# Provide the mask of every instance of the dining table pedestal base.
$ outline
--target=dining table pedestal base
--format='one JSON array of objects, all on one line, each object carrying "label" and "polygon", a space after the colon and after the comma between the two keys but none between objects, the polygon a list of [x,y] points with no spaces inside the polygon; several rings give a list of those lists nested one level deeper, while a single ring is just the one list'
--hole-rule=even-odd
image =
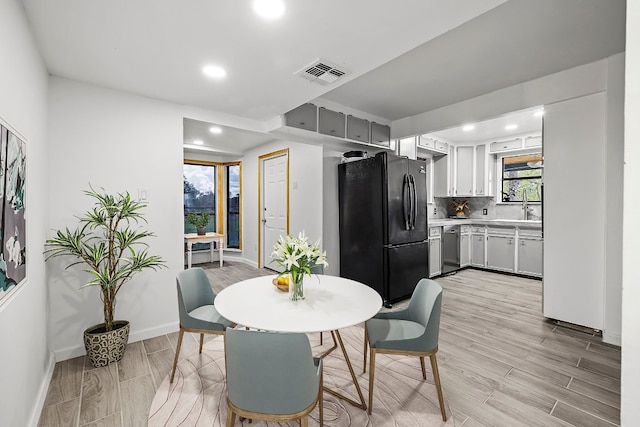
[{"label": "dining table pedestal base", "polygon": [[335,350],[339,346],[341,349],[352,379],[360,400],[360,403],[336,391],[325,386],[323,386],[323,390],[334,396],[347,402],[354,406],[366,411],[367,407],[365,400],[349,358],[341,336],[338,330],[330,331],[334,344],[332,347],[321,354],[320,357],[323,358],[327,356]]}]

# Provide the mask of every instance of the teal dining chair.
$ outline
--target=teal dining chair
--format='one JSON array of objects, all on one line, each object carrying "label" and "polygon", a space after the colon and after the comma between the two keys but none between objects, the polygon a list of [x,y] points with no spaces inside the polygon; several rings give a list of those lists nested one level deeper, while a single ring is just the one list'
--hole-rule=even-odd
[{"label": "teal dining chair", "polygon": [[234,326],[234,324],[220,315],[214,307],[215,294],[204,270],[199,267],[193,267],[177,273],[177,286],[180,327],[177,347],[169,383],[173,383],[174,377],[182,343],[184,332],[200,333],[199,352],[202,353],[204,334],[213,334],[224,335],[227,327]]},{"label": "teal dining chair", "polygon": [[365,322],[364,357],[363,372],[366,372],[367,352],[367,344],[370,351],[369,396],[368,413],[371,415],[374,384],[375,358],[377,354],[418,356],[420,360],[423,379],[426,379],[424,356],[430,358],[436,388],[443,421],[447,419],[436,357],[438,346],[438,338],[441,309],[442,287],[434,281],[426,278],[420,280],[414,290],[407,308],[393,312],[381,312]]},{"label": "teal dining chair", "polygon": [[308,427],[308,415],[317,404],[319,408],[320,426],[323,426],[322,371],[322,359],[313,357],[307,335],[300,333],[277,333],[228,328],[225,337],[225,344],[227,399],[228,410],[226,427],[234,426],[236,415],[242,418],[279,422],[299,420],[301,427]]}]

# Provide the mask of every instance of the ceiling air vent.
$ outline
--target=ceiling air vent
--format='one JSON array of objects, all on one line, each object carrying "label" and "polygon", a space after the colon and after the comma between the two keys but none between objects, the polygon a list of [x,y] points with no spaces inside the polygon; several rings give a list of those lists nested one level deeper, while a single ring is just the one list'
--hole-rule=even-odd
[{"label": "ceiling air vent", "polygon": [[331,84],[341,77],[350,73],[349,71],[343,68],[340,68],[336,65],[326,60],[318,59],[311,64],[296,72],[295,74],[300,76],[307,80],[323,85]]}]

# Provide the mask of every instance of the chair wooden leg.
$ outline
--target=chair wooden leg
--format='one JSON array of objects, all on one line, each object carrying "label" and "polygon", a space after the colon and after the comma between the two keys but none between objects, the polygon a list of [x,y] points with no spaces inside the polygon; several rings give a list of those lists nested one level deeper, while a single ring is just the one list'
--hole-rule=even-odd
[{"label": "chair wooden leg", "polygon": [[369,384],[369,391],[368,410],[368,414],[371,415],[372,411],[372,403],[373,397],[374,381],[375,359],[375,350],[370,347],[370,361]]},{"label": "chair wooden leg", "polygon": [[300,417],[299,423],[300,421],[300,427],[308,427],[308,416],[306,415],[301,418]]},{"label": "chair wooden leg", "polygon": [[424,358],[422,355],[420,358],[421,367],[422,371],[423,379],[426,380],[426,376],[425,363]]},{"label": "chair wooden leg", "polygon": [[366,373],[367,355],[367,354],[368,334],[367,329],[365,324],[364,333],[364,340],[363,359],[364,357],[363,364],[363,373]]},{"label": "chair wooden leg", "polygon": [[235,423],[235,416],[236,414],[230,409],[232,408],[227,407],[227,414],[226,427],[232,427]]},{"label": "chair wooden leg", "polygon": [[174,361],[171,375],[170,379],[170,383],[173,383],[174,377],[179,356],[182,342],[184,331],[181,327],[179,333],[179,334]]},{"label": "chair wooden leg", "polygon": [[430,355],[430,359],[434,377],[436,389],[437,389],[438,397],[442,415],[443,421],[447,420],[446,412],[445,410],[443,396],[440,379],[439,374],[436,357],[436,353]]},{"label": "chair wooden leg", "polygon": [[202,353],[203,343],[204,335],[202,332],[200,335],[199,351],[200,355]]}]

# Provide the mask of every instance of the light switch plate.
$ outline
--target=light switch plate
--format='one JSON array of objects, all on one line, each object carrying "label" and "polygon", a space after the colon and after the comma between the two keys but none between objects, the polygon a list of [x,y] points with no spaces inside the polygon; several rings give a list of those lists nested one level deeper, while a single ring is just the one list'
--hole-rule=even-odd
[{"label": "light switch plate", "polygon": [[148,203],[149,201],[149,189],[139,188],[138,191],[138,201],[142,203]]}]

